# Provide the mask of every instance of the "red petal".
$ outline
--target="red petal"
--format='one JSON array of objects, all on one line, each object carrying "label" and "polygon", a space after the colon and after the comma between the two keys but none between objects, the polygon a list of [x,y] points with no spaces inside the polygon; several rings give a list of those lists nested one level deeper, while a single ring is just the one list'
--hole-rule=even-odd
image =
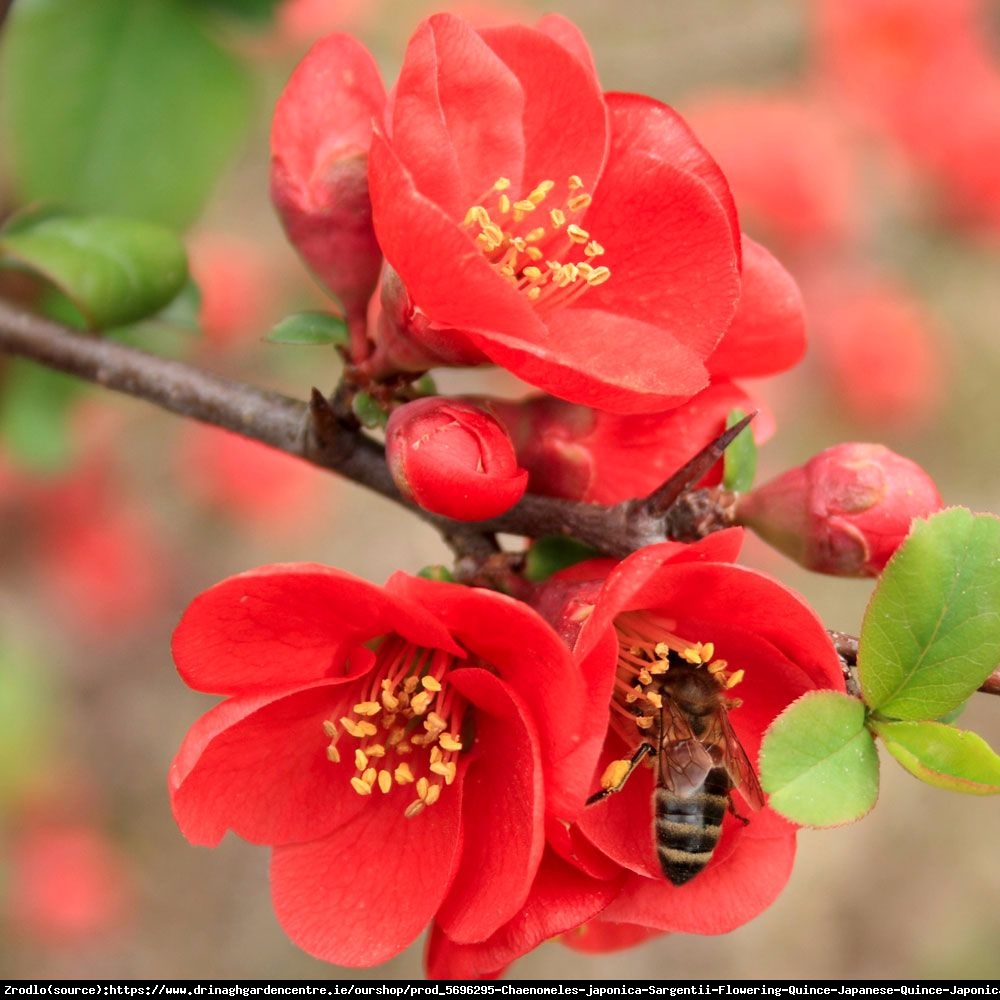
[{"label": "red petal", "polygon": [[[421,194],[439,206],[459,223],[470,206],[479,203],[498,178],[506,176],[516,184],[521,180],[526,144],[522,123],[526,100],[520,81],[468,23],[452,14],[437,14],[422,23],[410,41],[393,95],[391,142],[405,163]],[[411,231],[411,240],[417,244],[421,229]]]},{"label": "red petal", "polygon": [[300,690],[227,699],[198,720],[190,730],[171,767],[169,777],[172,806],[179,826],[190,842],[215,846],[229,829],[253,843],[274,844],[310,840],[324,835],[358,810],[364,802],[349,786],[354,760],[336,766],[324,755],[329,740],[323,732],[323,720],[339,718],[355,700],[356,688],[322,682]]},{"label": "red petal", "polygon": [[551,852],[547,852],[533,884],[529,898],[516,916],[485,941],[479,944],[463,945],[450,940],[437,924],[433,926],[428,943],[426,962],[428,977],[436,979],[463,979],[480,978],[504,967],[555,935],[571,930],[603,910],[618,892],[618,882],[603,882],[589,878]]},{"label": "red petal", "polygon": [[585,953],[606,953],[633,947],[661,934],[659,931],[631,924],[609,922],[595,918],[578,928],[575,933],[565,934],[560,938],[560,942],[573,950]]},{"label": "red petal", "polygon": [[715,862],[684,886],[676,887],[664,879],[649,879],[638,876],[629,877],[621,893],[602,914],[603,919],[643,926],[662,931],[704,934],[728,933],[757,916],[775,900],[785,885],[791,872],[795,851],[795,828],[768,809],[753,815],[735,850],[719,862]]},{"label": "red petal", "polygon": [[575,24],[560,14],[546,14],[536,24],[536,29],[556,41],[576,58],[593,78],[597,79],[597,72],[590,48],[583,34]]},{"label": "red petal", "polygon": [[438,911],[437,920],[452,939],[465,942],[482,941],[515,914],[527,896],[544,848],[544,799],[538,738],[524,706],[502,682],[484,669],[457,669],[449,675],[449,684],[475,706],[475,756],[465,772],[463,788],[464,846],[452,888]]},{"label": "red petal", "polygon": [[604,96],[608,106],[614,114],[614,126],[616,137],[621,136],[623,141],[642,149],[648,154],[697,176],[712,192],[727,216],[738,263],[740,254],[740,228],[736,205],[728,182],[722,170],[698,139],[691,127],[675,109],[648,96],[631,93],[609,93]]},{"label": "red petal", "polygon": [[390,596],[376,586],[335,569],[311,564],[289,564],[264,567],[226,579],[197,597],[187,609],[173,637],[173,654],[182,678],[194,689],[219,693],[257,693],[263,689],[301,685],[314,680],[356,672],[360,664],[348,662],[348,654],[367,639],[394,631],[416,644],[459,652],[443,627],[421,609]]},{"label": "red petal", "polygon": [[786,370],[799,362],[805,353],[806,335],[802,298],[794,279],[766,249],[744,235],[743,252],[742,292],[733,322],[709,359],[708,366],[713,376],[748,377],[767,375]]},{"label": "red petal", "polygon": [[449,886],[462,845],[460,781],[447,789],[438,802],[410,819],[402,817],[396,796],[373,796],[365,798],[366,807],[329,837],[309,843],[275,848],[271,865],[272,896],[277,919],[295,944],[317,958],[348,967],[368,967],[390,959],[413,941],[432,918]]},{"label": "red petal", "polygon": [[528,709],[537,728],[547,780],[547,811],[570,819],[589,793],[589,775],[603,739],[607,713],[585,712],[584,678],[566,647],[549,625],[525,603],[491,591],[434,582],[398,573],[389,580],[386,588],[424,606],[447,627],[456,640],[496,671]]}]

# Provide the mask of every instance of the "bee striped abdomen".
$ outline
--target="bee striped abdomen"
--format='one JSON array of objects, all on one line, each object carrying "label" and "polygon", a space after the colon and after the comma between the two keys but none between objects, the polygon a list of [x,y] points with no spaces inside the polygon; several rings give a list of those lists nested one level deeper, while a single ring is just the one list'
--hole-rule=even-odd
[{"label": "bee striped abdomen", "polygon": [[663,787],[656,787],[654,799],[654,832],[657,855],[664,874],[675,886],[683,885],[704,869],[712,858],[720,837],[723,819],[729,806],[729,792],[732,787],[730,776],[724,767],[712,767],[699,791],[686,796],[680,796]]}]

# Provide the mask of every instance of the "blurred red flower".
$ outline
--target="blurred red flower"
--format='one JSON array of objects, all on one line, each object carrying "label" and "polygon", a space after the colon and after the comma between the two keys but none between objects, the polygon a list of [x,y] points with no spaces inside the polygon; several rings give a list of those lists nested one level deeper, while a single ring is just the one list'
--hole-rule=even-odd
[{"label": "blurred red flower", "polygon": [[188,840],[214,846],[229,828],[251,842],[272,845],[271,886],[277,917],[296,944],[317,957],[347,966],[367,966],[386,960],[406,947],[432,919],[455,941],[482,941],[517,913],[526,900],[543,855],[545,817],[572,816],[584,800],[588,776],[578,761],[594,759],[604,720],[583,718],[582,677],[554,631],[529,607],[496,593],[395,575],[384,589],[316,564],[267,567],[223,581],[192,602],[175,633],[174,653],[181,675],[192,687],[229,696],[193,726],[172,767],[169,782],[175,816]]}]

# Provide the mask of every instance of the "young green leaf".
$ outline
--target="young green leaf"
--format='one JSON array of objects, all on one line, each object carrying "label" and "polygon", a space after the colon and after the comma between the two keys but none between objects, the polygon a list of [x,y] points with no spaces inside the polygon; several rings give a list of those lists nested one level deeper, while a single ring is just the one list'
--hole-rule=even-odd
[{"label": "young green leaf", "polygon": [[[723,460],[723,485],[725,489],[743,493],[751,489],[756,474],[757,460],[757,451],[751,427],[746,427],[731,443],[725,450]],[[727,415],[726,425],[727,429],[735,425],[747,415],[741,409],[735,408]]]},{"label": "young green leaf", "polygon": [[835,691],[815,691],[804,695],[785,709],[767,730],[760,752],[761,787],[768,793],[770,807],[795,822],[814,827],[837,826],[857,820],[871,809],[877,797],[879,776],[878,759],[873,739],[865,726],[865,708],[860,701]]},{"label": "young green leaf", "polygon": [[196,7],[173,0],[29,0],[14,4],[5,27],[4,56],[0,63],[0,91],[5,132],[0,139],[19,201],[54,201],[79,211],[119,213],[174,225],[185,225],[195,218],[250,122],[252,85],[246,68],[209,38]]},{"label": "young green leaf", "polygon": [[974,515],[964,508],[950,508],[914,525],[909,536],[887,565],[868,606],[861,631],[858,660],[859,678],[865,702],[883,718],[926,720],[941,717],[961,704],[985,679],[1000,660],[1000,519],[992,515]]},{"label": "young green leaf", "polygon": [[83,313],[90,328],[99,329],[125,324],[160,311],[182,289],[187,275],[186,252],[177,236],[163,227],[139,220],[107,216],[84,216],[63,215],[43,217],[28,226],[21,221],[14,229],[0,231],[0,265],[15,266],[33,271],[51,283]]},{"label": "young green leaf", "polygon": [[350,342],[345,320],[341,317],[328,313],[313,311],[308,311],[287,315],[273,327],[266,338],[269,342],[292,345],[332,345],[345,346]]},{"label": "young green leaf", "polygon": [[888,750],[910,773],[928,784],[954,791],[977,795],[1000,794],[1000,758],[982,738],[972,732],[960,730],[948,725],[931,721],[909,722],[886,722],[874,720],[871,727],[883,739]]}]

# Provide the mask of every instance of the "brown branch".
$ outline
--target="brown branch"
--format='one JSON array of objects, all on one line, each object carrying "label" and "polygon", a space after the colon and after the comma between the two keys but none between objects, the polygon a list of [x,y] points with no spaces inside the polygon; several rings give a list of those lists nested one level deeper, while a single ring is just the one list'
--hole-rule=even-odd
[{"label": "brown branch", "polygon": [[497,518],[472,524],[432,515],[401,498],[386,467],[382,446],[337,415],[329,401],[316,389],[307,403],[210,373],[184,362],[166,359],[116,341],[82,333],[0,300],[0,351],[20,356],[122,393],[151,402],[171,412],[228,429],[337,473],[401,504],[436,527],[460,556],[484,549],[482,538],[501,532],[529,537],[559,535],[572,536],[607,554],[621,556],[643,546],[668,539],[666,520],[636,509],[634,502],[608,506],[526,495],[514,508]]}]

